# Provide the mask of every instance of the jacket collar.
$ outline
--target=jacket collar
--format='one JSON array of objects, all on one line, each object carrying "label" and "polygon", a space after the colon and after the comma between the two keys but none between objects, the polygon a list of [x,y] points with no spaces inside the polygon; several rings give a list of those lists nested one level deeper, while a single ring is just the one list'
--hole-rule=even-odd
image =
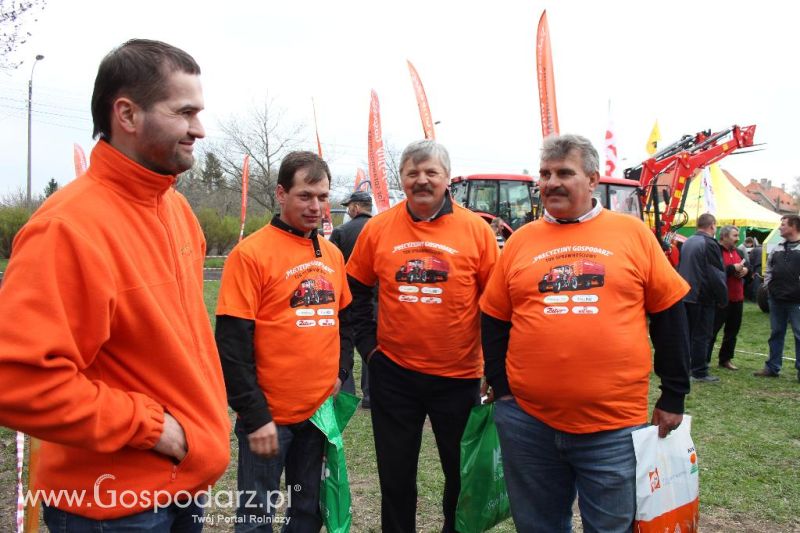
[{"label": "jacket collar", "polygon": [[101,139],[92,150],[89,168],[87,174],[122,195],[135,201],[147,204],[153,204],[176,182],[176,176],[160,174],[147,169],[123,154],[106,141]]},{"label": "jacket collar", "polygon": [[595,198],[592,198],[592,209],[580,217],[573,219],[563,219],[554,217],[545,209],[543,218],[547,222],[555,224],[570,224],[586,222],[598,216],[602,212],[603,208],[602,204]]},{"label": "jacket collar", "polygon": [[[306,238],[303,232],[293,227],[280,219],[280,214],[275,214],[270,222],[271,226],[295,236],[302,238]],[[320,250],[317,228],[312,229],[308,238],[312,243],[316,257],[322,257],[321,248]]]}]

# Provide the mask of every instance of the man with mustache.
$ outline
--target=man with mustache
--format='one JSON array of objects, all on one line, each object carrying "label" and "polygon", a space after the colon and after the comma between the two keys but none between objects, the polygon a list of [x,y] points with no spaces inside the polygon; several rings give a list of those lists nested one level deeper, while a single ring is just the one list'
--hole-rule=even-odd
[{"label": "man with mustache", "polygon": [[[416,474],[425,417],[430,418],[445,477],[443,501],[444,532],[455,532],[455,512],[460,486],[460,442],[471,408],[478,403],[482,365],[480,354],[478,301],[498,255],[498,246],[489,225],[473,213],[453,202],[447,190],[450,177],[450,161],[446,148],[431,139],[411,143],[401,155],[400,174],[407,200],[376,216],[366,223],[346,268],[353,297],[352,316],[357,349],[368,361],[372,418],[381,494],[382,532],[414,532],[417,500]],[[378,285],[378,320],[374,319],[372,289]]]},{"label": "man with mustache", "polygon": [[53,495],[57,491],[88,494],[82,501],[61,500],[44,506],[43,519],[50,531],[201,531],[203,495],[225,470],[229,460],[229,424],[222,373],[203,298],[204,237],[187,201],[173,187],[177,175],[193,166],[193,141],[205,137],[199,114],[204,108],[199,66],[188,53],[162,42],[134,39],[111,51],[100,63],[91,104],[96,142],[88,171],[47,199],[15,238],[14,250],[0,293],[0,423],[42,439],[36,487]]},{"label": "man with mustache", "polygon": [[578,135],[548,136],[542,147],[539,183],[545,210],[544,217],[519,229],[509,238],[481,300],[483,349],[486,379],[495,393],[495,413],[511,510],[517,532],[570,531],[573,503],[577,494],[585,531],[626,532],[632,529],[635,510],[635,460],[631,432],[647,424],[651,353],[647,335],[648,321],[655,352],[655,371],[661,378],[662,393],[650,418],[663,438],[682,421],[685,395],[689,392],[687,322],[681,299],[689,288],[666,259],[652,232],[638,219],[604,209],[592,195],[599,181],[598,153],[587,139]]},{"label": "man with mustache", "polygon": [[[316,233],[330,189],[330,171],[326,162],[313,152],[297,151],[284,156],[278,172],[276,194],[281,210],[270,223],[238,244],[225,262],[217,306],[216,336],[230,405],[237,414],[235,431],[238,442],[238,491],[246,496],[237,501],[236,532],[271,531],[277,505],[286,502],[287,532],[318,532],[322,527],[319,499],[322,462],[326,438],[309,419],[330,395],[336,394],[352,368],[352,353],[339,353],[339,312],[350,303],[343,256],[336,247]],[[287,494],[280,493],[280,480],[284,469]]]}]

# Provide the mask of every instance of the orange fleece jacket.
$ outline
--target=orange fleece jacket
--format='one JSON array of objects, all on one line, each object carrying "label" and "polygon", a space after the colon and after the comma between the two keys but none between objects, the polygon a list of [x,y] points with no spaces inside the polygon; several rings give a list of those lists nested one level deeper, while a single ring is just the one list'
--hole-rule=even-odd
[{"label": "orange fleece jacket", "polygon": [[[14,239],[13,254],[0,289],[0,423],[42,439],[37,489],[85,492],[83,504],[58,503],[58,508],[94,519],[124,517],[151,507],[154,491],[195,493],[216,482],[229,462],[229,420],[222,372],[204,303],[202,271],[206,242],[186,200],[171,187],[176,178],[151,172],[126,157],[102,140],[93,149],[89,171],[49,198]],[[161,435],[165,410],[175,417],[185,430],[189,452],[179,465],[151,449]],[[138,498],[119,496],[125,489],[135,492]]]}]

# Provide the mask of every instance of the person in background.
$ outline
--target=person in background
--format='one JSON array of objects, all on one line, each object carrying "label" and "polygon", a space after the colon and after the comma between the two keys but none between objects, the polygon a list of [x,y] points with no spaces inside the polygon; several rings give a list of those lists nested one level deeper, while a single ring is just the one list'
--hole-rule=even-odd
[{"label": "person in background", "polygon": [[708,357],[713,331],[716,308],[726,305],[728,291],[719,243],[714,238],[716,231],[716,218],[707,212],[698,216],[696,233],[687,239],[681,248],[679,268],[680,275],[689,283],[691,289],[684,299],[689,324],[691,373],[693,381],[710,383],[719,382],[719,378],[710,374]]},{"label": "person in background", "polygon": [[504,246],[505,242],[505,238],[503,232],[503,226],[504,224],[503,219],[498,216],[493,219],[490,224],[493,231],[495,235],[498,246],[501,250]]},{"label": "person in background", "polygon": [[[329,241],[338,246],[344,257],[346,263],[349,259],[358,237],[367,221],[372,217],[372,198],[369,193],[362,191],[355,191],[342,203],[347,209],[350,220],[346,223],[334,229]],[[363,397],[360,406],[365,409],[370,409],[368,368],[365,360],[362,356],[362,361],[360,385]],[[349,353],[349,358],[353,359],[354,342],[353,335],[341,338],[341,351]],[[342,385],[342,391],[355,394],[355,386],[353,374],[350,374]],[[348,314],[350,310],[344,310],[344,313]]]},{"label": "person in background", "polygon": [[725,225],[720,230],[719,243],[722,249],[722,258],[727,278],[728,296],[728,302],[726,306],[716,308],[712,339],[709,345],[707,361],[710,362],[717,335],[724,325],[723,339],[719,352],[719,367],[734,371],[739,370],[732,362],[735,351],[737,336],[741,326],[744,300],[744,280],[750,272],[749,263],[744,252],[736,246],[739,238],[739,229],[732,225]]},{"label": "person in background", "polygon": [[768,256],[764,281],[768,294],[769,302],[771,333],[768,341],[769,347],[769,357],[763,369],[753,374],[758,377],[778,378],[782,365],[785,336],[788,322],[791,326],[795,339],[795,367],[797,371],[797,378],[800,383],[800,215],[784,215],[781,219],[779,231],[783,240]]}]

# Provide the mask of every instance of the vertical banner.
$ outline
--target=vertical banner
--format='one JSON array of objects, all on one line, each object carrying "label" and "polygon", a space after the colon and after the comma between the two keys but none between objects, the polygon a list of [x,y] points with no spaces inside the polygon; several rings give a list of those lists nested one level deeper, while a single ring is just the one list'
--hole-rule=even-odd
[{"label": "vertical banner", "polygon": [[381,128],[379,103],[377,93],[372,89],[370,106],[368,136],[368,158],[369,172],[373,193],[378,210],[378,212],[382,212],[389,208],[389,202],[384,151]]},{"label": "vertical banner", "polygon": [[658,141],[661,141],[661,136],[658,121],[656,120],[652,129],[646,145],[646,149],[647,153],[651,156],[656,153]]},{"label": "vertical banner", "polygon": [[[332,217],[330,207],[330,201],[326,201],[324,206],[322,219],[323,229],[323,236],[328,239],[332,233],[333,228],[332,221]],[[317,142],[318,154],[321,159],[323,158],[323,152],[318,131],[317,118],[315,106],[313,98],[312,99],[312,106],[314,119],[316,139]],[[330,180],[332,180],[332,176],[329,176]]]},{"label": "vertical banner", "polygon": [[16,436],[17,480],[17,502],[16,517],[17,533],[22,533],[24,530],[24,514],[25,516],[24,501],[23,472],[24,460],[24,453],[25,437],[23,433],[17,431]]},{"label": "vertical banner", "polygon": [[611,103],[609,99],[608,114],[608,123],[605,135],[605,175],[612,177],[619,177],[617,172],[618,158],[615,134],[615,130],[611,110]]},{"label": "vertical banner", "polygon": [[80,145],[74,142],[73,149],[73,158],[74,162],[75,174],[76,178],[86,172],[87,166],[86,157],[84,152]]},{"label": "vertical banner", "polygon": [[702,181],[704,196],[704,201],[706,208],[706,212],[715,215],[716,213],[716,205],[712,182],[712,172],[719,172],[719,167],[716,162],[709,167],[704,168],[702,172]]},{"label": "vertical banner", "polygon": [[242,172],[242,187],[241,210],[241,222],[240,226],[239,243],[243,238],[246,216],[248,193],[249,169],[249,154],[245,155]]},{"label": "vertical banner", "polygon": [[416,69],[408,59],[407,63],[409,70],[412,83],[416,97],[425,138],[426,139],[435,139],[434,126],[425,91]]},{"label": "vertical banner", "polygon": [[[36,476],[40,450],[41,441],[37,438],[31,437],[29,441],[28,487],[28,490],[34,492],[38,486]],[[39,509],[41,508],[30,499],[25,506],[23,530],[33,532],[39,530]]]},{"label": "vertical banner", "polygon": [[549,30],[547,21],[546,10],[544,10],[539,20],[536,45],[537,75],[539,94],[542,131],[543,137],[559,134],[553,64],[551,51]]},{"label": "vertical banner", "polygon": [[363,169],[358,168],[356,172],[354,191],[357,191],[367,189],[369,186],[369,182],[366,177],[366,175]]}]

